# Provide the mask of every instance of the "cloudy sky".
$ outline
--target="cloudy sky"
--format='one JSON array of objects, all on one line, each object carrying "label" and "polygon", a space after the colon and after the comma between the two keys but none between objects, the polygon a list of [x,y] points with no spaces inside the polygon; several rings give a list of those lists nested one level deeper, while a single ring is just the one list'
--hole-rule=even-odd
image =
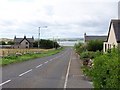
[{"label": "cloudy sky", "polygon": [[[120,0],[0,0],[0,38],[12,38],[16,35],[18,37],[22,37],[25,35],[28,37],[32,37],[33,35],[36,39],[38,36],[38,27],[41,27],[41,38],[51,38],[55,37],[62,38],[76,38],[83,37],[83,33],[85,33],[85,32],[90,35],[107,35],[109,24],[111,19],[115,19],[118,18],[118,1]],[[45,29],[44,26],[48,26]]]}]

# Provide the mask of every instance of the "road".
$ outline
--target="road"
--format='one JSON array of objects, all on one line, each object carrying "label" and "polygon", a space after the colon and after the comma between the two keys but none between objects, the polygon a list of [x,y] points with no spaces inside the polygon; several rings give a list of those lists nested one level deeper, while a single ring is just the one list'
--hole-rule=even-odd
[{"label": "road", "polygon": [[65,50],[58,54],[42,58],[31,60],[19,63],[9,65],[2,68],[2,82],[0,85],[0,87],[5,88],[92,88],[92,84],[90,82],[83,79],[83,75],[81,72],[80,68],[81,64],[78,56],[74,51],[74,50],[70,48],[66,48]]}]

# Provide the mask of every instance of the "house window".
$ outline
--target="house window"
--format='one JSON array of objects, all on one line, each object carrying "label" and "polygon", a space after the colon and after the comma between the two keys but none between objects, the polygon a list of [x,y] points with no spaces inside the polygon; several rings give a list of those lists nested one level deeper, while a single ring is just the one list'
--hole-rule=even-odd
[{"label": "house window", "polygon": [[28,46],[25,47],[28,48]]},{"label": "house window", "polygon": [[106,53],[107,44],[105,44],[105,51]]},{"label": "house window", "polygon": [[115,48],[115,45],[113,45],[113,48]]},{"label": "house window", "polygon": [[19,49],[19,46],[18,47]]},{"label": "house window", "polygon": [[108,49],[110,49],[109,43],[108,45]]},{"label": "house window", "polygon": [[25,43],[28,44],[28,42]]}]

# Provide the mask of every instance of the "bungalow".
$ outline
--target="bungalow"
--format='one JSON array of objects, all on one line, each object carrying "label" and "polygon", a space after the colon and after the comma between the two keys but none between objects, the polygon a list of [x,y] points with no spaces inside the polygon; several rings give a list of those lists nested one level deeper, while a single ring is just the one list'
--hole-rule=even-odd
[{"label": "bungalow", "polygon": [[107,36],[89,36],[85,34],[87,33],[84,33],[84,43],[86,43],[92,40],[98,40],[105,41],[107,38]]},{"label": "bungalow", "polygon": [[22,49],[27,48],[33,48],[34,37],[33,39],[33,37],[31,38],[26,38],[26,36],[23,37],[25,38],[16,38],[16,36],[14,37],[14,41],[15,45],[14,43],[13,48],[24,48]]},{"label": "bungalow", "polygon": [[111,20],[109,28],[108,36],[106,41],[104,42],[103,51],[105,52],[109,49],[114,48],[112,47],[116,47],[120,48],[120,19],[116,19],[118,20]]}]

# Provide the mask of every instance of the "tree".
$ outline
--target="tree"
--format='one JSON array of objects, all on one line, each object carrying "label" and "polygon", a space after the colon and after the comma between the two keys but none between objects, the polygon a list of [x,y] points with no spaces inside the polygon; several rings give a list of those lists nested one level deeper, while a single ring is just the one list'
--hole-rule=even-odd
[{"label": "tree", "polygon": [[[50,41],[52,40],[47,40],[41,39],[40,42],[40,48],[50,49],[51,48],[56,48],[56,50],[59,46],[60,47],[58,43],[56,42]],[[38,47],[38,41],[35,41],[33,45],[33,47]]]},{"label": "tree", "polygon": [[87,50],[90,51],[99,51],[97,50],[102,51],[103,49],[103,41],[99,40],[92,40],[88,42],[87,45]]},{"label": "tree", "polygon": [[0,41],[0,45],[6,45],[5,41]]},{"label": "tree", "polygon": [[6,44],[10,45],[14,45],[14,42],[12,41],[8,41],[8,43]]}]

